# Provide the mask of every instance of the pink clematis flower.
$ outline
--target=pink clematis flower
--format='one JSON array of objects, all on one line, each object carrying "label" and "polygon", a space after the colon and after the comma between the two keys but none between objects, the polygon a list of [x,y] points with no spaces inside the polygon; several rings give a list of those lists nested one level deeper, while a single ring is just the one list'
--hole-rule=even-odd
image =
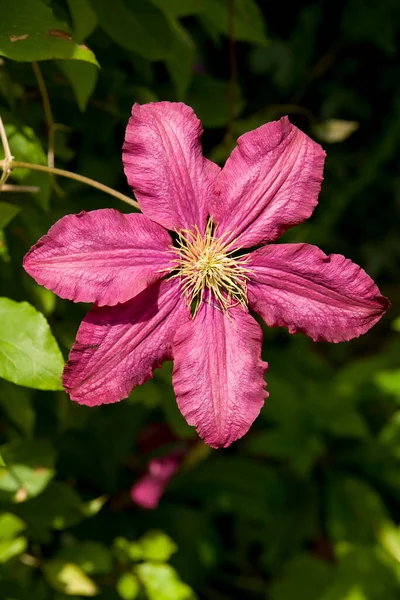
[{"label": "pink clematis flower", "polygon": [[[339,254],[327,256],[317,247],[302,243],[272,244],[284,231],[308,218],[315,208],[320,189],[325,154],[321,147],[285,118],[264,125],[240,137],[223,169],[203,157],[200,142],[202,127],[192,109],[181,103],[162,102],[133,107],[123,150],[123,167],[144,214],[123,214],[112,208],[65,216],[27,253],[23,266],[34,279],[63,298],[95,304],[81,324],[64,373],[63,383],[72,400],[91,406],[119,401],[152,376],[153,370],[168,358],[174,360],[173,383],[180,411],[210,447],[225,447],[245,434],[260,411],[266,396],[264,376],[267,364],[261,360],[262,331],[247,309],[257,312],[270,327],[286,326],[290,333],[303,332],[316,341],[341,342],[363,334],[378,321],[389,305],[372,280],[361,268]],[[245,249],[265,245],[247,254]]]}]

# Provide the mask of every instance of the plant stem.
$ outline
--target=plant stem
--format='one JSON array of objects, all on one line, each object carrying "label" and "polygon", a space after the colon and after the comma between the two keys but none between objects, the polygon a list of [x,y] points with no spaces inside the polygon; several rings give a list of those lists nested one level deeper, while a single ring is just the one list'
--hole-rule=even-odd
[{"label": "plant stem", "polygon": [[[15,168],[23,168],[50,173],[59,176],[75,180],[93,187],[122,201],[139,210],[139,206],[137,202],[129,197],[101,183],[87,177],[65,170],[53,167],[12,160],[12,161],[8,168],[14,169]],[[7,167],[7,160],[0,160],[0,168]]]},{"label": "plant stem", "polygon": [[7,136],[1,116],[0,117],[0,138],[3,146],[5,159],[1,161],[2,165],[2,170],[3,170],[2,174],[0,178],[0,191],[3,186],[6,182],[11,172],[11,165],[13,158],[10,149]]},{"label": "plant stem", "polygon": [[[53,169],[55,165],[55,133],[56,129],[52,110],[49,96],[41,70],[37,62],[32,62],[32,66],[37,82],[42,100],[44,113],[48,132],[48,150],[47,152],[48,166]],[[63,196],[65,194],[58,184],[53,173],[51,176],[51,182],[54,189],[58,195]]]}]

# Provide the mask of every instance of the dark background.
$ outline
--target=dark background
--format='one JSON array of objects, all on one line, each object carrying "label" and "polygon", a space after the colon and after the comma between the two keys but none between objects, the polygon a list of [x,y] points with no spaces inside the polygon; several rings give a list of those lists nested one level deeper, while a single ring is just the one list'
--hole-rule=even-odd
[{"label": "dark background", "polygon": [[[55,133],[56,166],[94,178],[131,196],[122,171],[121,148],[132,103],[178,99],[192,105],[205,126],[203,141],[206,155],[223,164],[239,134],[285,114],[327,150],[325,177],[318,207],[310,220],[285,234],[282,241],[302,241],[319,245],[326,252],[342,253],[359,264],[372,276],[393,305],[380,323],[362,338],[338,345],[316,344],[301,335],[291,336],[282,329],[264,329],[263,358],[269,362],[267,377],[270,398],[247,436],[224,451],[205,448],[179,414],[172,389],[169,364],[121,404],[91,409],[72,404],[62,391],[39,391],[0,379],[0,444],[6,466],[0,470],[0,598],[7,600],[58,600],[96,595],[102,599],[186,600],[194,595],[203,600],[395,600],[400,598],[400,403],[399,236],[400,72],[399,56],[400,4],[393,0],[364,0],[300,2],[294,11],[287,4],[248,0],[114,0],[15,0],[18,17],[25,17],[31,32],[40,31],[44,22],[35,22],[39,3],[52,10],[61,27],[93,51],[101,68],[78,61],[45,60],[38,62],[49,95],[54,121],[63,125]],[[57,178],[61,191],[53,188],[47,174],[16,170],[8,183],[40,185],[40,194],[2,193],[0,200],[21,208],[0,234],[0,296],[30,303],[44,313],[65,357],[87,307],[60,300],[34,284],[21,269],[22,256],[55,220],[68,213],[108,206],[129,212],[129,208],[117,200],[78,182]],[[0,0],[0,108],[16,160],[45,164],[49,127],[38,83],[30,61],[40,59],[36,46],[22,58],[13,46],[1,47],[10,1]],[[171,454],[183,457],[182,467],[168,484],[157,508],[147,510],[132,503],[130,487],[141,478],[152,458]],[[123,7],[140,27],[134,33]],[[234,9],[233,27],[227,10]]]}]

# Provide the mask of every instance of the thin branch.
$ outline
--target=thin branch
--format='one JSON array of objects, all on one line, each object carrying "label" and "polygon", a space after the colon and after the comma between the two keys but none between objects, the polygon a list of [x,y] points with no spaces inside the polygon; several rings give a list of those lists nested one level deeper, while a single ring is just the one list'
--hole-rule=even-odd
[{"label": "thin branch", "polygon": [[230,149],[233,142],[234,133],[235,115],[237,88],[237,63],[236,46],[234,22],[235,4],[234,6],[235,0],[227,0],[228,26],[229,50],[229,57],[230,73],[229,88],[228,111],[228,124],[225,139],[226,146]]},{"label": "thin branch", "polygon": [[[59,176],[75,180],[95,188],[120,200],[132,206],[139,210],[139,206],[137,202],[129,197],[101,183],[87,177],[68,171],[54,167],[52,168],[47,166],[12,160],[11,164],[11,169],[18,168],[23,168],[50,173]],[[0,160],[0,168],[7,168],[7,160]]]},{"label": "thin branch", "polygon": [[5,158],[2,162],[3,164],[2,168],[3,170],[2,174],[0,178],[0,191],[7,180],[11,172],[12,168],[11,166],[13,159],[10,149],[7,136],[3,122],[0,115],[0,136],[4,151]]},{"label": "thin branch", "polygon": [[41,189],[37,186],[24,185],[4,184],[1,189],[1,192],[10,192],[31,193],[38,193]]},{"label": "thin branch", "polygon": [[[54,120],[49,96],[41,70],[37,62],[32,62],[32,66],[37,82],[42,100],[45,119],[48,131],[48,145],[47,158],[49,168],[54,168],[55,164],[55,139],[56,125]],[[57,194],[61,196],[65,194],[58,184],[53,174],[51,174],[51,182],[53,187]]]}]

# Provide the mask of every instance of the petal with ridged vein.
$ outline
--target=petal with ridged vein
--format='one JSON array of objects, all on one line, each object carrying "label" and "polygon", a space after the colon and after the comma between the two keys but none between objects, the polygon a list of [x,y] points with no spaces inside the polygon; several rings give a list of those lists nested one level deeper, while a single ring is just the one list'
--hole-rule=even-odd
[{"label": "petal with ridged vein", "polygon": [[334,342],[347,341],[366,332],[379,320],[390,304],[382,295],[372,279],[357,265],[342,255],[332,254],[328,256],[317,247],[306,244],[279,244],[266,246],[252,253],[248,265],[251,275],[248,285],[248,297],[250,307],[259,314],[269,326],[287,326],[290,333],[303,332],[315,341],[323,341]]},{"label": "petal with ridged vein", "polygon": [[94,302],[101,306],[106,305],[110,306],[125,302],[162,277],[163,272],[169,269],[170,261],[169,247],[173,242],[166,230],[143,215],[137,214],[124,214],[114,209],[101,209],[88,212],[84,211],[76,215],[68,215],[57,221],[27,254],[24,260],[24,268],[38,283],[55,292],[58,296],[78,302]]},{"label": "petal with ridged vein", "polygon": [[169,280],[157,283],[126,303],[111,307],[94,307],[85,317],[78,331],[76,341],[71,350],[68,362],[64,370],[63,383],[72,400],[91,406],[115,402],[127,397],[134,387],[143,383],[151,377],[154,369],[160,366],[163,361],[171,358],[171,348],[173,337],[177,328],[190,318],[190,314],[182,297],[176,281]]},{"label": "petal with ridged vein", "polygon": [[174,360],[173,383],[179,408],[189,424],[196,426],[198,434],[212,447],[226,447],[245,434],[259,413],[266,397],[264,373],[268,365],[261,360],[262,331],[260,327],[253,318],[240,307],[231,308],[229,318],[222,311],[210,304],[204,302],[194,320],[185,324],[178,330],[173,343],[173,354]]}]

